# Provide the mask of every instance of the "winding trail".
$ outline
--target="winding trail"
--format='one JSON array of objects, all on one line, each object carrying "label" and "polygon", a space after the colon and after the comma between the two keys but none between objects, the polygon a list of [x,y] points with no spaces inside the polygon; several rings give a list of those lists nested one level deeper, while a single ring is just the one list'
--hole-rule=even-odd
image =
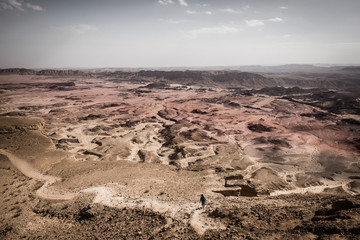
[{"label": "winding trail", "polygon": [[211,229],[224,229],[226,228],[222,223],[214,221],[214,220],[207,216],[207,212],[202,209],[198,204],[191,202],[161,201],[149,198],[138,198],[134,199],[130,198],[126,198],[118,194],[117,188],[117,184],[107,184],[102,186],[92,187],[88,188],[81,191],[83,193],[94,193],[95,195],[93,202],[102,204],[107,206],[114,207],[121,207],[136,208],[138,207],[147,208],[159,213],[165,214],[173,218],[179,219],[186,223],[190,223],[190,224],[199,235],[203,235],[206,230]]},{"label": "winding trail", "polygon": [[0,154],[2,154],[6,156],[14,166],[26,176],[32,178],[33,178],[39,181],[45,182],[42,187],[39,188],[36,192],[37,195],[42,198],[52,200],[69,200],[75,197],[77,195],[73,193],[58,193],[52,192],[49,188],[50,186],[56,182],[61,180],[61,178],[56,177],[48,175],[44,175],[35,169],[29,164],[25,161],[23,159],[19,158],[13,154],[1,149],[0,150]]},{"label": "winding trail", "polygon": [[[55,191],[50,189],[51,185],[61,180],[61,178],[40,173],[24,160],[0,148],[0,154],[5,155],[16,168],[26,176],[45,183],[35,192],[41,198],[51,200],[70,200],[79,194],[84,193],[91,193],[95,194],[93,201],[95,203],[100,203],[112,207],[128,207],[133,208],[140,207],[147,208],[160,213],[168,214],[173,218],[181,219],[185,221],[189,221],[191,225],[198,234],[202,235],[206,230],[211,229],[224,228],[220,223],[216,223],[204,214],[202,214],[202,210],[197,206],[199,205],[190,202],[186,203],[174,202],[164,202],[152,199],[138,198],[134,199],[122,197],[119,193],[118,184],[113,184],[88,188],[84,189],[77,193],[72,193]],[[183,218],[186,215],[190,215],[190,219]]]},{"label": "winding trail", "polygon": [[203,209],[201,208],[196,208],[192,213],[191,219],[190,220],[190,224],[199,235],[203,235],[204,234],[206,230],[211,229],[226,229],[226,228],[222,223],[218,222],[216,222],[212,219],[203,214]]}]

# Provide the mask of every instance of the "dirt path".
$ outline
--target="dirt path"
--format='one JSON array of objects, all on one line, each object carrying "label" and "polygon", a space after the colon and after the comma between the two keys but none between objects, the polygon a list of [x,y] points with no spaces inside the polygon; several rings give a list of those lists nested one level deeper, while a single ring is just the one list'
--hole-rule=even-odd
[{"label": "dirt path", "polygon": [[134,199],[122,197],[121,194],[114,188],[117,188],[116,184],[110,184],[108,185],[88,188],[81,191],[83,193],[91,193],[95,194],[93,202],[102,204],[107,206],[121,208],[125,207],[132,208],[147,208],[159,213],[178,219],[190,224],[199,235],[203,235],[206,230],[211,229],[226,229],[220,222],[216,222],[212,219],[207,216],[205,211],[196,204],[192,202],[177,202],[173,201],[167,202],[157,200],[149,198],[138,198]]},{"label": "dirt path", "polygon": [[[93,201],[95,203],[99,203],[107,206],[120,208],[124,207],[135,208],[147,208],[163,214],[167,214],[172,218],[181,219],[186,222],[189,222],[198,234],[202,235],[207,229],[223,229],[224,227],[220,223],[216,223],[204,214],[202,209],[200,209],[198,205],[191,202],[166,202],[148,198],[138,198],[134,199],[121,196],[121,190],[117,184],[112,184],[88,188],[83,190],[78,193],[61,192],[51,189],[51,185],[62,179],[60,178],[43,174],[36,170],[24,160],[4,150],[0,149],[0,153],[8,157],[12,164],[26,176],[45,183],[35,192],[39,197],[50,200],[69,200],[82,193],[91,193],[95,195]],[[191,217],[187,218],[186,219],[186,215]]]},{"label": "dirt path", "polygon": [[32,167],[25,161],[19,158],[13,154],[1,149],[0,150],[0,154],[1,154],[5,155],[18,170],[22,172],[25,176],[36,179],[36,180],[40,181],[45,182],[43,186],[39,188],[36,192],[37,195],[42,198],[52,200],[68,200],[74,198],[76,194],[68,193],[56,193],[50,190],[49,187],[56,182],[61,180],[60,178],[52,176],[46,175],[41,174],[40,172],[36,170]]},{"label": "dirt path", "polygon": [[206,230],[211,229],[226,229],[226,228],[222,223],[218,222],[216,222],[212,219],[208,217],[204,214],[204,210],[202,208],[198,208],[193,211],[190,221],[190,224],[199,235],[203,235],[204,234]]}]

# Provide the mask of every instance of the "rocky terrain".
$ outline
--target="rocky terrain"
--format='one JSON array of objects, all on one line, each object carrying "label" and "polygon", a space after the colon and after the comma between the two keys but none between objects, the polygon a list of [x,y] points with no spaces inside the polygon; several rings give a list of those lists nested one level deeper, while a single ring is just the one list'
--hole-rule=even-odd
[{"label": "rocky terrain", "polygon": [[[131,72],[119,71],[98,72],[70,70],[44,70],[6,69],[0,71],[0,172],[1,210],[0,233],[1,239],[65,239],[69,238],[88,239],[358,239],[360,234],[360,95],[356,87],[356,71],[338,70],[336,79],[323,77],[318,81],[308,76],[299,77],[300,72],[284,77],[284,72],[258,74],[235,71],[147,71]],[[199,201],[201,193],[207,197],[207,205],[203,210]]]}]

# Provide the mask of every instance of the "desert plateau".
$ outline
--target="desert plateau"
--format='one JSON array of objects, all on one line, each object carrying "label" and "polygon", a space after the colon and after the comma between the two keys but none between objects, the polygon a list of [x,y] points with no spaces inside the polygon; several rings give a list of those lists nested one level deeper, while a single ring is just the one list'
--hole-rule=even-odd
[{"label": "desert plateau", "polygon": [[[360,68],[352,66],[321,67],[310,65],[285,65],[274,67],[249,66],[243,68],[226,70],[164,69],[157,70],[101,69],[60,70],[0,69],[0,239],[335,239],[360,239]],[[206,197],[205,207],[200,206],[201,193]]]}]

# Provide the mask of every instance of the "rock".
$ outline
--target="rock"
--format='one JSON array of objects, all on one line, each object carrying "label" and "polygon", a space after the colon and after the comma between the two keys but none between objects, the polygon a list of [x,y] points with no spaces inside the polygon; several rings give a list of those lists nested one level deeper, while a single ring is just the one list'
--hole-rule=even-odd
[{"label": "rock", "polygon": [[243,176],[239,174],[240,175],[236,175],[225,177],[225,187],[238,187],[242,185],[243,184],[244,184]]},{"label": "rock", "polygon": [[142,144],[143,142],[140,137],[137,136],[133,138],[132,141],[134,143],[138,144]]},{"label": "rock", "polygon": [[146,150],[139,150],[138,153],[137,153],[142,162],[155,163],[161,163],[161,161],[159,157],[152,152],[150,152]]},{"label": "rock", "polygon": [[36,71],[34,70],[22,68],[9,68],[5,69],[0,69],[0,74],[5,75],[5,74],[9,74],[26,75],[32,75],[36,74]]},{"label": "rock", "polygon": [[255,124],[252,123],[248,124],[248,129],[254,132],[260,133],[265,132],[270,132],[274,129],[272,127],[268,127],[261,124]]},{"label": "rock", "polygon": [[91,155],[96,156],[100,158],[102,157],[102,154],[92,151],[88,150],[86,150],[82,153],[86,155]]},{"label": "rock", "polygon": [[67,138],[65,139],[61,139],[57,142],[62,143],[80,143],[79,139],[75,138]]},{"label": "rock", "polygon": [[205,111],[203,111],[199,109],[195,109],[190,112],[192,113],[199,114],[203,114],[203,115],[208,113]]},{"label": "rock", "polygon": [[341,200],[333,202],[332,205],[331,212],[336,212],[342,210],[346,210],[351,209],[357,207],[354,203],[346,199],[342,200]]},{"label": "rock", "polygon": [[101,114],[90,114],[85,117],[83,117],[79,118],[80,122],[82,120],[93,120],[101,118],[104,118],[105,116]]}]

